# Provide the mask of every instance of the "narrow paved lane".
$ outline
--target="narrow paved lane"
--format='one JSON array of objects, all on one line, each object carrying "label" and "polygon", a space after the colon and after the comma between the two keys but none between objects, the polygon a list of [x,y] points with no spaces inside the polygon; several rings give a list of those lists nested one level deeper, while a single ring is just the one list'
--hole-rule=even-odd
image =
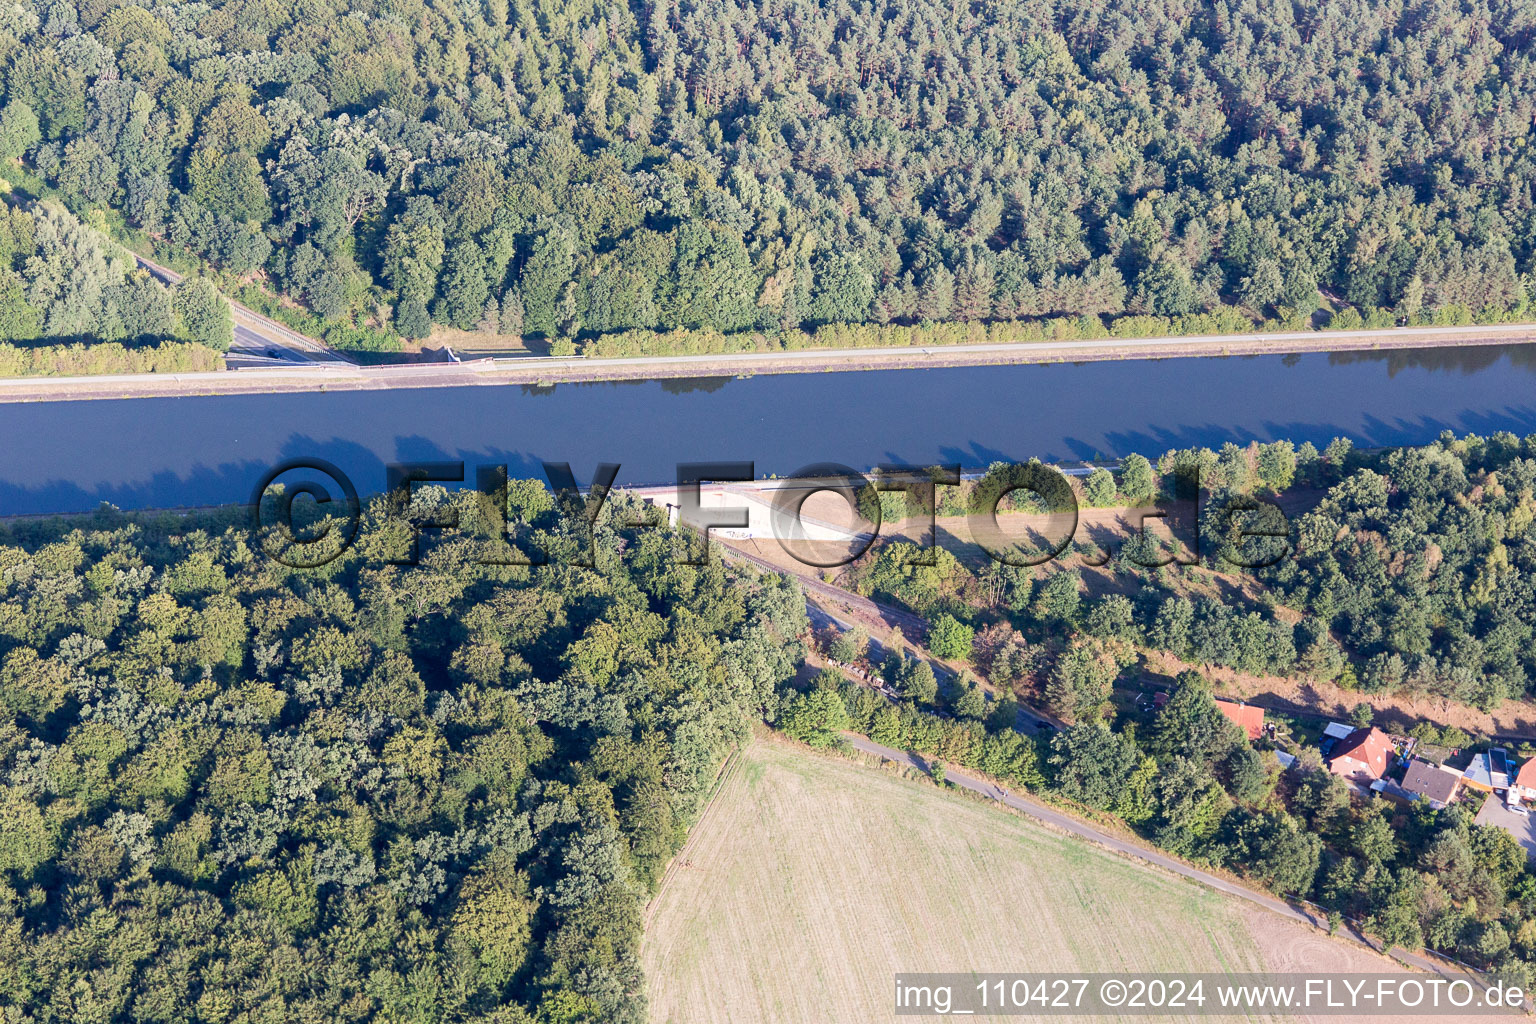
[{"label": "narrow paved lane", "polygon": [[[308,364],[346,364],[350,362],[328,347],[231,300],[234,336],[228,359],[231,366],[281,366],[287,363]],[[183,275],[135,253],[134,258],[138,265],[166,285],[179,284]]]}]

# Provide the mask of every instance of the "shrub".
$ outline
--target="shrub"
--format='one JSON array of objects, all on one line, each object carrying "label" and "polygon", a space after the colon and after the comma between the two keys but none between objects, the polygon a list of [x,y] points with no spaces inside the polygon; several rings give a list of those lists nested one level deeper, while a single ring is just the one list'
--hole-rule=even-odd
[{"label": "shrub", "polygon": [[946,659],[970,658],[975,632],[973,628],[961,622],[949,613],[943,613],[936,619],[930,632],[929,641],[930,650],[938,657]]}]

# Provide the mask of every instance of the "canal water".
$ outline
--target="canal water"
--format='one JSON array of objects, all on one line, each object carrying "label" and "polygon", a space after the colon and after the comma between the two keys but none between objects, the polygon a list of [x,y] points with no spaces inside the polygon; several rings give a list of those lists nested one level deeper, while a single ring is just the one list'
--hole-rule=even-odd
[{"label": "canal water", "polygon": [[284,459],[324,459],[341,469],[364,495],[384,489],[386,463],[410,461],[465,461],[472,481],[476,464],[506,464],[513,476],[540,476],[539,461],[568,462],[584,486],[599,462],[619,463],[621,485],[673,480],[678,462],[751,461],[758,476],[787,475],[812,463],[836,462],[862,468],[882,463],[986,465],[995,460],[1066,460],[1160,453],[1168,448],[1287,438],[1322,445],[1339,435],[1366,446],[1424,443],[1446,431],[1536,433],[1536,346],[1491,346],[1449,349],[1158,360],[572,384],[543,388],[512,386],[0,405],[0,516],[90,510],[104,500],[123,508],[162,508],[246,501],[255,484]]}]

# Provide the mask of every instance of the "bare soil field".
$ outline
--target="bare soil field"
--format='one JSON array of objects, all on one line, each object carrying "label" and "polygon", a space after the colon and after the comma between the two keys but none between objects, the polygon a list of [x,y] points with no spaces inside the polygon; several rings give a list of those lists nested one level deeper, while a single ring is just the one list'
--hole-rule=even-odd
[{"label": "bare soil field", "polygon": [[860,1024],[897,1019],[891,985],[896,971],[1354,971],[1402,969],[1390,962],[1318,932],[1038,826],[1003,810],[873,767],[815,753],[771,739],[761,739],[741,754],[649,909],[642,956],[654,1024],[752,1024]]},{"label": "bare soil field", "polygon": [[1218,667],[1205,670],[1221,695],[1248,700],[1272,708],[1346,719],[1351,708],[1364,701],[1375,709],[1375,725],[1404,733],[1423,719],[1444,726],[1455,726],[1475,735],[1521,739],[1536,738],[1536,704],[1529,700],[1508,700],[1489,713],[1439,695],[1421,694],[1368,693],[1340,688],[1332,683],[1249,675]]}]

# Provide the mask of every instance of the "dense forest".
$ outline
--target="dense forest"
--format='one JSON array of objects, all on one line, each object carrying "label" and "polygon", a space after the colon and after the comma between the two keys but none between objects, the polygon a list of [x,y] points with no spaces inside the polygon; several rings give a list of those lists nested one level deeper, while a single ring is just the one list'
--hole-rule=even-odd
[{"label": "dense forest", "polygon": [[[1060,558],[1034,568],[960,560],[945,549],[929,552],[902,540],[882,544],[843,571],[843,585],[906,606],[940,629],[944,656],[970,658],[991,681],[1023,688],[1069,721],[1094,720],[1106,710],[1115,680],[1135,674],[1145,653],[1167,654],[1193,667],[1325,681],[1368,694],[1436,695],[1487,709],[1536,694],[1536,439],[1499,432],[1489,437],[1443,435],[1437,443],[1417,448],[1361,451],[1341,437],[1324,449],[1287,442],[1168,451],[1154,462],[1132,454],[1117,475],[1101,468],[1080,483],[1077,501],[1086,506],[1151,505],[1180,508],[1178,480],[1198,476],[1203,491],[1199,521],[1159,541],[1150,533],[1079,538]],[[1238,510],[1243,502],[1293,492],[1311,495],[1302,514],[1270,524]],[[940,515],[964,515],[987,486],[987,478],[940,490]],[[1233,528],[1282,534],[1242,540],[1251,552],[1229,542]],[[1017,491],[1007,502],[1024,511],[1041,509]],[[988,477],[1005,477],[1009,467],[996,466]]]},{"label": "dense forest", "polygon": [[[271,288],[304,305],[346,345],[425,336],[433,323],[573,344],[624,331],[777,332],[816,325],[1223,314],[1301,324],[1325,300],[1359,321],[1523,315],[1533,267],[1536,6],[1521,0],[1311,0],[1278,8],[1249,1],[1151,6],[1111,0],[1086,5],[1020,0],[958,6],[933,0],[595,3],[591,0],[348,0],[127,3],[25,0],[0,16],[0,157],[83,216],[93,209],[203,263],[231,288]],[[9,320],[32,315],[11,295]]]},{"label": "dense forest", "polygon": [[[576,533],[543,492],[527,492],[513,519],[530,543],[552,553],[549,567],[486,565],[473,535],[427,547],[418,566],[389,565],[408,545],[402,521],[375,504],[359,547],[319,570],[290,570],[261,554],[242,512],[189,518],[121,515],[0,527],[0,932],[8,948],[0,974],[0,1012],[8,1019],[43,1022],[478,1021],[488,1024],[645,1021],[636,955],[642,909],[727,755],[777,703],[776,689],[798,666],[806,615],[799,587],[784,577],[678,563],[665,531],[622,529],[637,509],[616,496],[597,531]],[[452,503],[472,525],[479,505],[427,487],[413,510],[437,518]],[[578,550],[595,554],[593,569],[573,565]]]},{"label": "dense forest", "polygon": [[30,211],[0,205],[0,337],[21,343],[50,338],[53,344],[0,344],[0,375],[14,376],[45,372],[106,372],[153,369],[161,371],[215,369],[231,344],[233,327],[229,308],[213,284],[201,277],[187,277],[171,289],[134,264],[130,255],[96,229],[81,223],[63,209],[43,201]]}]

